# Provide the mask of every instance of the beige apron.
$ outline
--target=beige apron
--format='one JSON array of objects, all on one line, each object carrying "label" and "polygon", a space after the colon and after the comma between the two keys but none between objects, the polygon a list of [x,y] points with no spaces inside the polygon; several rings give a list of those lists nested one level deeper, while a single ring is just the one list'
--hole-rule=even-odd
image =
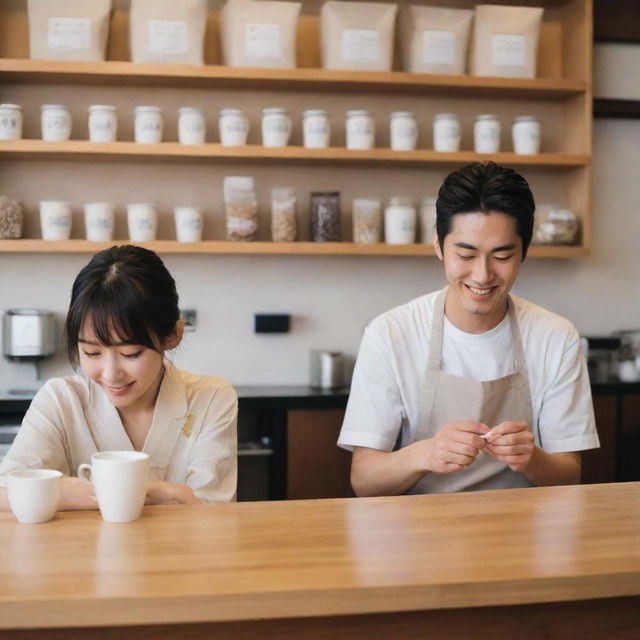
[{"label": "beige apron", "polygon": [[[419,405],[417,429],[412,441],[430,438],[447,422],[464,420],[484,423],[491,428],[505,421],[522,421],[532,427],[533,415],[527,371],[521,337],[513,301],[508,299],[508,314],[511,327],[513,351],[513,373],[499,379],[488,381],[477,381],[441,371],[445,301],[448,287],[442,291],[435,301],[428,362],[424,388]],[[434,493],[534,486],[524,474],[513,471],[506,465],[481,452],[474,463],[461,472],[446,474],[428,473],[408,493]],[[402,447],[411,443],[402,441]]]}]

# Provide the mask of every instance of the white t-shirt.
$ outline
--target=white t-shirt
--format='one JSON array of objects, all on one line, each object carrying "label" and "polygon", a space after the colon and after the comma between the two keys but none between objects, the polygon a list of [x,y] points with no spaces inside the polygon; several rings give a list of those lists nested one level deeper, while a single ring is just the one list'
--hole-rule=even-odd
[{"label": "white t-shirt", "polygon": [[[357,445],[389,452],[393,449],[401,429],[404,443],[413,441],[427,366],[434,303],[439,291],[418,298],[383,314],[372,321],[365,331],[354,372],[349,399],[338,445],[350,450]],[[569,321],[517,296],[512,295],[523,343],[531,394],[534,422],[531,426],[537,445],[552,453],[578,451],[599,447],[586,363],[581,348],[578,332]],[[496,328],[481,334],[468,334],[455,327],[444,317],[442,369],[448,373],[482,381],[503,377],[513,372],[510,322],[507,316]]]},{"label": "white t-shirt", "polygon": [[[158,393],[151,426],[142,450],[150,455],[152,474],[162,480],[189,485],[199,499],[206,502],[235,500],[237,480],[237,395],[231,384],[221,377],[196,375],[181,371],[165,360],[165,373]],[[7,472],[22,468],[42,468],[57,469],[65,475],[75,476],[80,463],[90,463],[91,455],[97,451],[120,450],[133,450],[133,446],[125,431],[117,410],[100,387],[83,375],[49,379],[33,399],[13,444],[0,464],[0,486],[4,486]]]}]

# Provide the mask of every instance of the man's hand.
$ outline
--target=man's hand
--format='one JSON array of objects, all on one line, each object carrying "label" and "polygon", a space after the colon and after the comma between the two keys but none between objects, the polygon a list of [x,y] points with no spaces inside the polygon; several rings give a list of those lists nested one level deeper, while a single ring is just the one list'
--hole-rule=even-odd
[{"label": "man's hand", "polygon": [[472,464],[476,459],[480,451],[485,445],[485,441],[480,437],[489,432],[489,428],[484,424],[470,421],[453,421],[447,423],[431,438],[425,442],[427,449],[426,461],[429,471],[437,473],[453,473],[461,471]]},{"label": "man's hand", "polygon": [[535,449],[534,436],[525,422],[507,421],[492,428],[486,438],[487,445],[486,450],[493,458],[509,466],[513,471],[524,472],[531,460]]}]

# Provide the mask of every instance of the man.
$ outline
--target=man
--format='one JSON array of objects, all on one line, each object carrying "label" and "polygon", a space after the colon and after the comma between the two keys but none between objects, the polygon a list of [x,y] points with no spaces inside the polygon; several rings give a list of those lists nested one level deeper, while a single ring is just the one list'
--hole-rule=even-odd
[{"label": "man", "polygon": [[358,356],[347,409],[338,444],[353,451],[351,481],[357,496],[439,492],[580,483],[581,464],[579,451],[598,447],[588,376],[577,330],[566,320],[524,299],[509,295],[531,242],[535,204],[528,184],[518,173],[490,162],[472,164],[447,176],[439,192],[434,246],[443,265],[448,285],[444,290],[425,295],[379,316],[367,327]]}]

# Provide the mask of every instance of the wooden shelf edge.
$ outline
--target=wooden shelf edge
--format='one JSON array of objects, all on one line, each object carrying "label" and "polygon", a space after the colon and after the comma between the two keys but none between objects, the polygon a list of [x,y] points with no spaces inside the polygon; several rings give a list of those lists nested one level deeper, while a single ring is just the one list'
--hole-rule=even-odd
[{"label": "wooden shelf edge", "polygon": [[439,91],[470,93],[491,91],[506,95],[561,99],[586,92],[588,83],[579,80],[559,78],[512,78],[422,74],[399,71],[383,72],[347,71],[310,68],[281,69],[275,68],[243,68],[215,65],[139,64],[123,61],[83,62],[70,62],[5,58],[0,58],[0,76],[15,82],[26,82],[36,78],[39,82],[79,82],[85,84],[108,82],[110,78],[126,84],[196,84],[245,87],[252,85],[261,88],[320,86],[339,88],[353,91],[387,89],[391,88],[408,92]]},{"label": "wooden shelf edge", "polygon": [[[196,243],[182,243],[172,240],[159,240],[154,242],[136,243],[162,254],[277,255],[357,256],[427,257],[436,255],[432,245],[424,244],[400,245],[376,244],[358,244],[350,242],[325,243],[307,242],[303,241],[290,243],[267,242],[263,241],[253,242],[207,241]],[[110,246],[121,244],[131,244],[126,240],[116,240],[106,243],[96,243],[78,239],[62,241],[47,241],[39,239],[13,239],[0,241],[0,253],[94,253]],[[589,255],[588,248],[576,246],[531,246],[527,257],[536,258],[581,258]]]},{"label": "wooden shelf edge", "polygon": [[388,148],[378,148],[368,151],[349,150],[342,147],[333,147],[325,149],[310,149],[298,146],[275,148],[258,145],[247,145],[240,147],[226,147],[216,143],[208,143],[201,145],[183,145],[176,142],[165,142],[157,144],[140,144],[128,141],[108,143],[96,143],[80,140],[73,140],[62,142],[47,142],[40,140],[25,139],[14,141],[0,141],[0,157],[21,159],[26,158],[39,158],[80,160],[93,159],[98,160],[125,159],[152,161],[164,161],[168,159],[179,161],[219,161],[238,160],[265,163],[273,162],[368,165],[440,165],[451,166],[493,160],[501,164],[525,167],[575,168],[589,165],[589,156],[582,154],[552,153],[541,153],[534,155],[524,155],[511,152],[502,152],[495,154],[480,154],[470,151],[446,153],[425,149],[410,151],[394,151]]}]

